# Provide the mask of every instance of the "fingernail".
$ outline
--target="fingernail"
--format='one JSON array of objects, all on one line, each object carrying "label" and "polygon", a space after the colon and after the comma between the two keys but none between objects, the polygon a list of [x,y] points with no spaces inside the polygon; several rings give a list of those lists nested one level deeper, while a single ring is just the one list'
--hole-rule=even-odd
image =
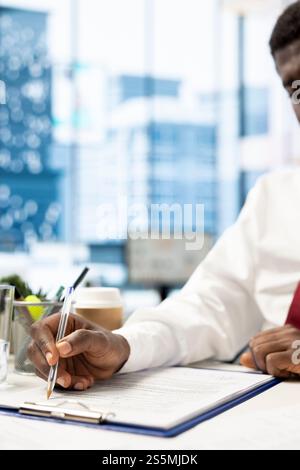
[{"label": "fingernail", "polygon": [[58,343],[57,347],[60,353],[64,355],[65,355],[69,354],[72,350],[71,344],[65,341],[64,342]]},{"label": "fingernail", "polygon": [[51,362],[53,358],[52,353],[48,352],[47,351],[46,356],[47,361],[50,365],[50,361]]},{"label": "fingernail", "polygon": [[74,386],[75,391],[76,390],[81,391],[85,388],[84,387],[82,383],[76,383]]},{"label": "fingernail", "polygon": [[65,379],[63,378],[59,378],[58,377],[57,382],[60,386],[65,387],[66,385]]}]

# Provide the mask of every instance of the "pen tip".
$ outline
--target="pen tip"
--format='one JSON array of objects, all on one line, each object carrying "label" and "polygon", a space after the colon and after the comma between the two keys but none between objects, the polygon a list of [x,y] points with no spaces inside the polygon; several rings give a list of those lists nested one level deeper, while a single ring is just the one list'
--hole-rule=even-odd
[{"label": "pen tip", "polygon": [[47,399],[48,401],[51,396],[52,392],[49,388],[47,391]]}]

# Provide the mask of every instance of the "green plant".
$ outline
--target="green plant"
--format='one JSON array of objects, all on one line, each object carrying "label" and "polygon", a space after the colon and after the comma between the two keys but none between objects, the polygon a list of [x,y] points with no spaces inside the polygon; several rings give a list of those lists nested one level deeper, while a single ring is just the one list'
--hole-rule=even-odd
[{"label": "green plant", "polygon": [[19,275],[13,274],[14,275],[7,276],[0,279],[0,284],[7,284],[15,286],[16,290],[16,294],[15,295],[16,299],[23,299],[30,295],[35,295],[41,299],[39,300],[45,300],[47,297],[46,293],[44,293],[41,288],[37,293],[34,293],[30,287]]}]

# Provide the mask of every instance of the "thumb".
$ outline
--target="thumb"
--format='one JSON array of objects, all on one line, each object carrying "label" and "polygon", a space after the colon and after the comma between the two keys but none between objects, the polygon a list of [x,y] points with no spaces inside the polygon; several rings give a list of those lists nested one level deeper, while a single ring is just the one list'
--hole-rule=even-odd
[{"label": "thumb", "polygon": [[100,332],[93,331],[81,329],[72,333],[61,340],[56,346],[58,350],[61,357],[72,357],[80,354],[85,352],[89,352],[95,354],[103,354],[107,346],[107,340],[104,335]]},{"label": "thumb", "polygon": [[247,352],[242,355],[240,359],[240,362],[242,366],[254,369],[258,369],[257,368],[255,363],[251,352]]}]

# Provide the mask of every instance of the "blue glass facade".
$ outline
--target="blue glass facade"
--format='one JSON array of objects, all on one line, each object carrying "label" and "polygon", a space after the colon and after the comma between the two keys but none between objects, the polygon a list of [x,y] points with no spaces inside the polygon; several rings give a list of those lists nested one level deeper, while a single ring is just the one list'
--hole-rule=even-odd
[{"label": "blue glass facade", "polygon": [[[172,204],[193,204],[204,204],[205,210],[205,231],[215,236],[217,224],[216,191],[216,175],[217,147],[216,126],[183,122],[182,123],[155,122],[150,128],[150,141],[152,140],[151,154],[149,155],[150,171],[154,176],[150,181],[150,189],[149,198],[152,203],[159,204],[163,203]],[[196,228],[192,225],[191,229]]]},{"label": "blue glass facade", "polygon": [[268,134],[269,130],[269,117],[268,113],[269,103],[269,96],[268,89],[264,88],[254,88],[245,88],[243,95],[244,95],[244,111],[243,120],[244,124],[243,137],[259,135],[264,135]]},{"label": "blue glass facade", "polygon": [[163,79],[156,78],[148,75],[142,76],[126,75],[122,75],[111,80],[110,87],[111,96],[114,97],[111,101],[111,105],[115,106],[123,102],[131,99],[140,97],[161,96],[174,97],[178,96],[180,84],[182,83],[179,80]]},{"label": "blue glass facade", "polygon": [[51,167],[52,126],[51,117],[51,89],[52,85],[51,68],[48,57],[48,49],[46,37],[47,29],[47,15],[42,13],[8,8],[0,8],[0,79],[6,83],[6,105],[0,105],[0,248],[5,250],[22,249],[32,240],[53,240],[60,237],[59,223],[62,204],[59,193],[60,183],[60,174]]}]

